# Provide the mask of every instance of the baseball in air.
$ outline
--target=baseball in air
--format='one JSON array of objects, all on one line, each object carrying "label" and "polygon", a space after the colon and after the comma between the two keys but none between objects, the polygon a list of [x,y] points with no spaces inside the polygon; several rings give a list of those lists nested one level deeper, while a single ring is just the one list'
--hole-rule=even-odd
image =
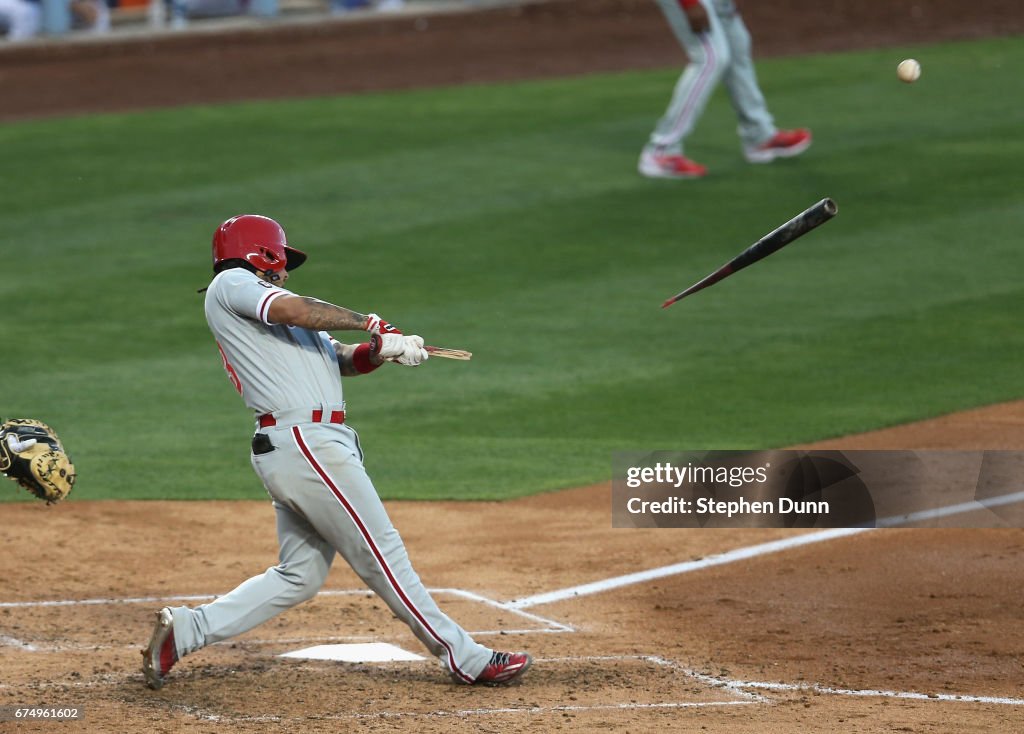
[{"label": "baseball in air", "polygon": [[913,83],[921,76],[921,67],[918,61],[914,59],[906,59],[899,63],[897,70],[897,74],[900,80],[906,83]]}]

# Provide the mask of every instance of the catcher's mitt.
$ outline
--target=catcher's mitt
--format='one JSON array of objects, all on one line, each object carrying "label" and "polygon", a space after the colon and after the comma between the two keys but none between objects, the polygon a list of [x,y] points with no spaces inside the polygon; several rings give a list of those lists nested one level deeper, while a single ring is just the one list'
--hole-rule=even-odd
[{"label": "catcher's mitt", "polygon": [[55,431],[44,423],[33,419],[12,419],[0,424],[0,471],[40,499],[52,504],[66,497],[73,488],[76,476],[74,467]]}]

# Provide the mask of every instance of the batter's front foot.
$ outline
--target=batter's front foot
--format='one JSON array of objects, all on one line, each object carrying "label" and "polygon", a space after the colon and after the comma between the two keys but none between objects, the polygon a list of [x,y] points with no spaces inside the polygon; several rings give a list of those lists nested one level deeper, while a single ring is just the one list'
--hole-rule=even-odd
[{"label": "batter's front foot", "polygon": [[[519,678],[528,670],[532,663],[532,657],[524,652],[514,653],[494,651],[488,664],[472,683],[476,685],[488,685],[492,686],[508,684]],[[454,680],[460,683],[464,682],[452,676]]]},{"label": "batter's front foot", "polygon": [[170,608],[165,607],[156,613],[156,624],[147,647],[141,651],[143,658],[142,668],[147,684],[151,689],[158,690],[164,685],[166,675],[178,660],[173,631],[173,616]]}]

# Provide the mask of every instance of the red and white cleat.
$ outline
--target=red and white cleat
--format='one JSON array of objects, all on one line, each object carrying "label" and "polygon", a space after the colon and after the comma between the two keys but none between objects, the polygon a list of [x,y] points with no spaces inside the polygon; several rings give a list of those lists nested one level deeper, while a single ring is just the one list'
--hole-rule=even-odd
[{"label": "red and white cleat", "polygon": [[757,146],[743,149],[745,157],[749,163],[768,163],[778,158],[794,157],[802,153],[810,147],[812,140],[812,135],[810,130],[803,128],[793,130],[780,130],[769,140]]},{"label": "red and white cleat", "polygon": [[500,685],[512,682],[524,674],[532,664],[532,657],[526,653],[493,652],[489,663],[472,683],[482,685]]},{"label": "red and white cleat", "polygon": [[147,648],[142,650],[143,660],[142,666],[147,685],[154,690],[160,689],[165,681],[165,677],[178,659],[174,638],[173,627],[173,617],[170,609],[165,607],[156,613],[157,621]]},{"label": "red and white cleat", "polygon": [[707,168],[677,153],[661,153],[649,150],[644,150],[640,158],[638,166],[639,173],[650,178],[685,179],[699,178],[707,175]]}]

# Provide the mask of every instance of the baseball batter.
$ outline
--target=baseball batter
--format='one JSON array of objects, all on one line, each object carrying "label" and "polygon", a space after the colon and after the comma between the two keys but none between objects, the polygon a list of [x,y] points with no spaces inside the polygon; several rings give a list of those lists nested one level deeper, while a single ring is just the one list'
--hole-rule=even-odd
[{"label": "baseball batter", "polygon": [[683,156],[683,142],[693,129],[717,84],[723,80],[739,121],[738,132],[747,162],[766,163],[780,157],[792,157],[804,152],[811,144],[812,135],[807,129],[777,130],[758,84],[751,54],[751,37],[733,0],[657,0],[672,30],[688,56],[689,62],[676,84],[668,109],[658,123],[640,157],[638,168],[642,175],[654,178],[698,178],[707,174],[707,168]]},{"label": "baseball batter", "polygon": [[[387,361],[413,367],[428,359],[421,337],[405,334],[373,314],[364,315],[318,300],[297,295],[284,288],[289,272],[304,262],[307,255],[288,246],[283,228],[271,218],[246,214],[224,221],[213,237],[214,277],[206,292],[205,311],[229,379],[257,420],[250,461],[274,502],[281,562],[207,605],[160,609],[150,643],[143,651],[143,672],[150,688],[161,688],[170,669],[180,658],[214,642],[233,637],[314,596],[325,581],[335,553],[340,553],[367,585],[403,620],[457,682],[495,684],[508,682],[523,674],[532,663],[529,654],[495,652],[479,644],[439,609],[419,579],[365,469],[359,438],[348,422],[340,378],[370,373]],[[326,332],[340,330],[368,331],[370,343],[342,344]]]}]

